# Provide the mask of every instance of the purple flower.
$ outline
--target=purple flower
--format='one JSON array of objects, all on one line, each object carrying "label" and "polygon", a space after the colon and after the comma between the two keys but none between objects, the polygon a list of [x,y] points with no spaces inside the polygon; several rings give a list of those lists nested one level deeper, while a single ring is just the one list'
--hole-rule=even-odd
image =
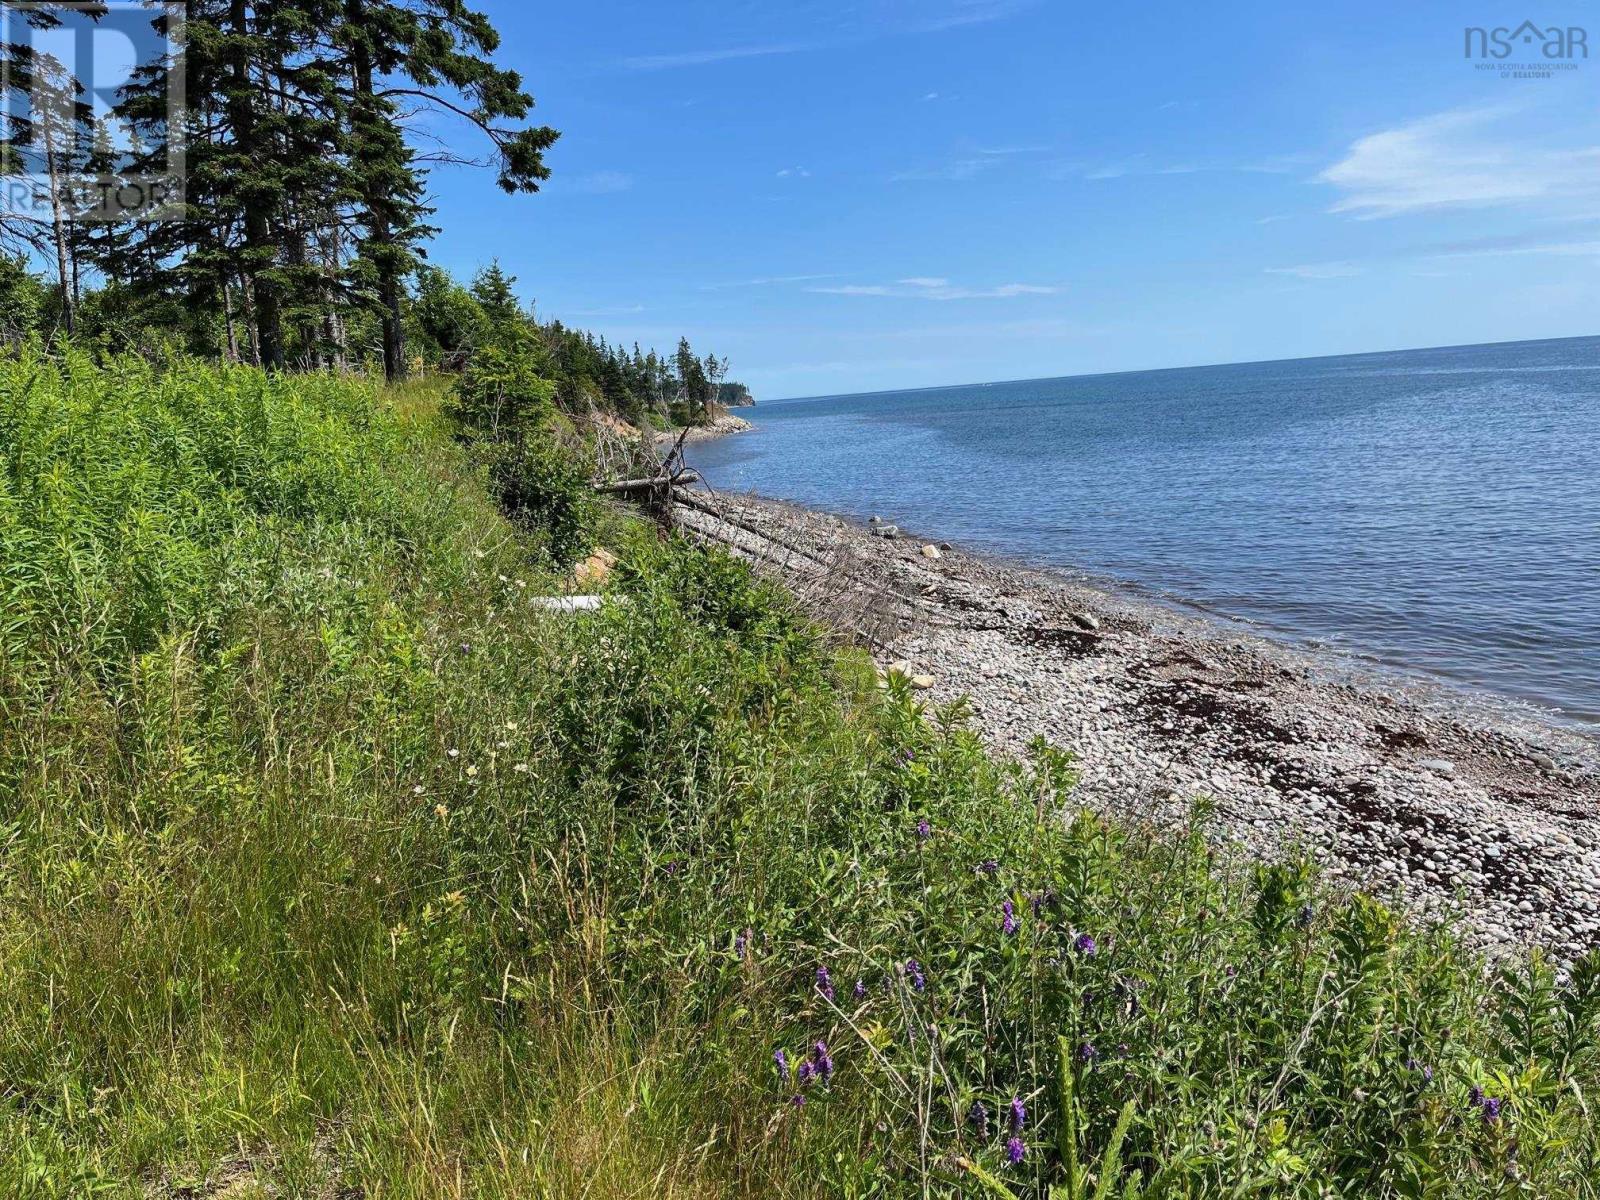
[{"label": "purple flower", "polygon": [[798,1081],[802,1084],[808,1083],[817,1073],[817,1069],[813,1062],[809,1058],[801,1061],[797,1071],[797,1075]]},{"label": "purple flower", "polygon": [[1048,889],[1030,896],[1030,904],[1034,915],[1038,918],[1046,907],[1053,903],[1054,897],[1053,893]]},{"label": "purple flower", "polygon": [[927,840],[931,835],[931,823],[925,818],[920,818],[917,822],[915,827],[917,836],[919,840]]},{"label": "purple flower", "polygon": [[818,966],[816,970],[816,988],[826,1000],[831,1002],[834,998],[835,990],[832,984],[827,966]]},{"label": "purple flower", "polygon": [[916,752],[908,747],[900,752],[900,758],[903,763],[908,765],[916,760]]},{"label": "purple flower", "polygon": [[1498,1098],[1492,1097],[1485,1097],[1482,1103],[1482,1118],[1487,1123],[1493,1123],[1498,1121],[1501,1116],[1502,1101]]},{"label": "purple flower", "polygon": [[776,1067],[781,1077],[787,1079],[789,1072],[789,1062],[785,1051],[781,1048],[776,1050],[773,1056]]},{"label": "purple flower", "polygon": [[1003,913],[1003,919],[1002,926],[1005,936],[1012,936],[1017,933],[1019,926],[1015,914],[1013,902],[1007,899],[1002,905]]},{"label": "purple flower", "polygon": [[1026,1128],[1026,1109],[1020,1097],[1014,1097],[1010,1104],[1011,1125],[1014,1132],[1019,1133]]},{"label": "purple flower", "polygon": [[980,1100],[974,1103],[968,1111],[967,1116],[968,1122],[976,1126],[980,1138],[987,1139],[989,1135],[989,1114],[985,1104]]},{"label": "purple flower", "polygon": [[806,1100],[804,1095],[797,1093],[791,1097],[790,1104],[797,1109],[804,1107]]},{"label": "purple flower", "polygon": [[979,864],[977,871],[982,874],[992,877],[998,873],[999,869],[999,864],[997,860],[989,859]]},{"label": "purple flower", "polygon": [[867,991],[866,985],[863,980],[858,978],[854,985],[853,991],[854,997],[858,1000],[865,998]]},{"label": "purple flower", "polygon": [[834,1068],[834,1064],[825,1041],[819,1041],[815,1043],[813,1058],[816,1074],[826,1083],[830,1081]]},{"label": "purple flower", "polygon": [[1006,1156],[1008,1163],[1012,1166],[1021,1165],[1026,1153],[1026,1145],[1019,1136],[1008,1139],[1006,1146]]},{"label": "purple flower", "polygon": [[467,654],[471,652],[471,643],[463,641],[459,646],[460,653]]},{"label": "purple flower", "polygon": [[1480,1106],[1484,1099],[1484,1091],[1479,1087],[1475,1085],[1469,1089],[1469,1104],[1475,1107]]},{"label": "purple flower", "polygon": [[743,957],[753,935],[753,931],[748,927],[737,935],[734,940],[734,947],[736,955]]},{"label": "purple flower", "polygon": [[1097,944],[1094,938],[1087,933],[1080,933],[1074,940],[1074,947],[1082,956],[1091,957],[1097,953]]},{"label": "purple flower", "polygon": [[913,989],[919,993],[925,990],[926,982],[921,966],[916,959],[908,959],[904,967],[904,972]]},{"label": "purple flower", "polygon": [[1079,1046],[1078,1054],[1079,1060],[1085,1063],[1092,1063],[1098,1056],[1098,1052],[1092,1043],[1085,1042]]},{"label": "purple flower", "polygon": [[1301,929],[1309,928],[1315,916],[1315,908],[1307,902],[1298,910],[1295,921],[1296,926]]}]

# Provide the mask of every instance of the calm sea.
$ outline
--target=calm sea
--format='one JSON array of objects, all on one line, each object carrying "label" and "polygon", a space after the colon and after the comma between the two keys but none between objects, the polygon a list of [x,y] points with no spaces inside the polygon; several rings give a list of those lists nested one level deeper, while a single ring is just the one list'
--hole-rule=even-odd
[{"label": "calm sea", "polygon": [[690,458],[720,488],[756,491],[863,518],[872,514],[959,544],[1111,580],[1251,624],[1262,632],[1531,704],[1570,724],[1600,727],[1600,338],[1581,338],[1014,382],[764,403],[750,413],[757,431],[694,447]]}]

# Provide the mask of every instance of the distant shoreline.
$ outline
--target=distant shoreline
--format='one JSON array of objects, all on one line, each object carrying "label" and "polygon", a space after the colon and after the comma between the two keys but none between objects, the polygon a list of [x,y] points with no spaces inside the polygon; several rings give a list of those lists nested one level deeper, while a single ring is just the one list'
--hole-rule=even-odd
[{"label": "distant shoreline", "polygon": [[653,440],[658,445],[675,443],[681,435],[686,444],[693,444],[753,430],[755,426],[743,418],[725,413],[714,418],[705,425],[689,426],[685,435],[683,426],[657,432]]}]

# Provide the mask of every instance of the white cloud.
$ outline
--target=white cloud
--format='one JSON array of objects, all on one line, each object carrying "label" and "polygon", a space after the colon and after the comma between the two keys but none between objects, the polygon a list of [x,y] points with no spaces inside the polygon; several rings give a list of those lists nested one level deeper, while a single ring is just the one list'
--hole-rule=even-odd
[{"label": "white cloud", "polygon": [[1365,268],[1351,262],[1326,262],[1264,269],[1269,274],[1290,276],[1306,280],[1326,280],[1353,277],[1364,273]]},{"label": "white cloud", "polygon": [[801,274],[775,277],[762,277],[742,280],[728,281],[703,285],[701,290],[721,290],[725,289],[776,285],[824,280],[837,277],[832,274]]},{"label": "white cloud", "polygon": [[1600,196],[1600,146],[1556,146],[1518,118],[1522,110],[1509,107],[1463,109],[1445,112],[1363,137],[1352,144],[1343,158],[1317,175],[1317,181],[1335,186],[1345,194],[1331,209],[1366,220],[1441,209],[1546,204],[1568,198]]},{"label": "white cloud", "polygon": [[776,172],[776,178],[810,178],[811,173],[808,169],[801,167],[785,167]]},{"label": "white cloud", "polygon": [[907,277],[890,284],[846,285],[807,288],[810,292],[833,295],[913,298],[938,301],[1013,298],[1028,295],[1048,295],[1058,293],[1058,287],[1019,283],[1009,283],[983,288],[954,285],[945,277]]},{"label": "white cloud", "polygon": [[633,186],[634,180],[632,176],[623,172],[612,170],[603,170],[575,177],[568,184],[574,190],[589,194],[604,194],[621,192],[628,190]]},{"label": "white cloud", "polygon": [[734,60],[791,54],[819,48],[819,43],[781,43],[717,48],[710,48],[671,53],[634,56],[623,59],[621,65],[629,70],[649,71],[705,65]]}]

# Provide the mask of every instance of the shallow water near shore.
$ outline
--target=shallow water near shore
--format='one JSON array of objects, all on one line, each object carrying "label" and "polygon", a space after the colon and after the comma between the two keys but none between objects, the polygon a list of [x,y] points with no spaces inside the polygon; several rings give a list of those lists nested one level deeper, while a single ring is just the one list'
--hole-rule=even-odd
[{"label": "shallow water near shore", "polygon": [[696,447],[690,459],[718,487],[760,492],[864,518],[872,514],[978,549],[1133,585],[1140,592],[1188,604],[1343,659],[1395,668],[1410,676],[1509,699],[1575,731],[1600,730],[1600,337],[1040,380],[771,402],[750,411],[756,431]]}]

